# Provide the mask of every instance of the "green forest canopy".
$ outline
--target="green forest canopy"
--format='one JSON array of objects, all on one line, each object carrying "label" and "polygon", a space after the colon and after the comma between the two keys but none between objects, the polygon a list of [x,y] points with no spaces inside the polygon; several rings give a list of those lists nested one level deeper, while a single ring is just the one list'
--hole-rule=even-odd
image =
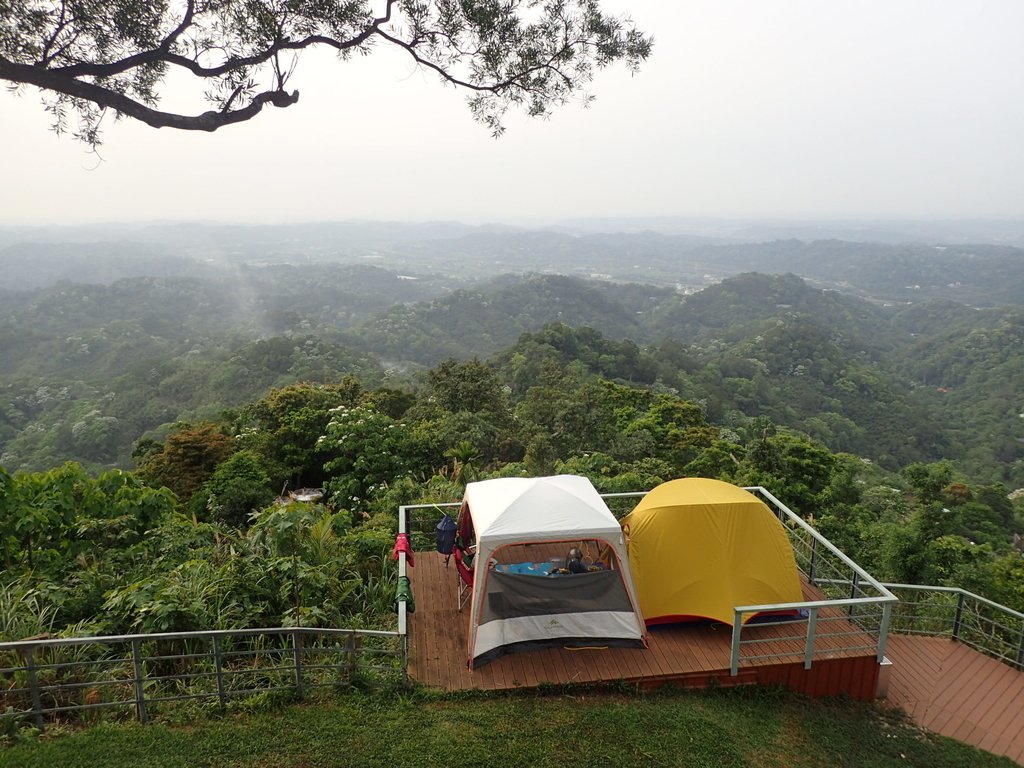
[{"label": "green forest canopy", "polygon": [[588,373],[681,396],[700,404],[710,422],[738,431],[759,418],[806,433],[835,451],[859,455],[894,471],[913,462],[955,461],[968,478],[1024,487],[1024,445],[1020,413],[1024,406],[1024,310],[1014,307],[978,310],[944,300],[890,307],[815,288],[795,276],[739,275],[686,297],[666,288],[547,275],[504,278],[455,291],[440,278],[410,280],[379,269],[321,265],[300,270],[285,267],[247,269],[234,278],[131,277],[106,285],[65,284],[16,293],[0,325],[0,462],[10,469],[42,470],[72,459],[95,469],[132,466],[132,445],[142,437],[162,439],[175,421],[207,419],[297,381],[331,382],[350,372],[368,387],[388,384],[412,392],[429,369],[448,357],[489,359],[516,394],[551,349],[563,363],[575,359]]},{"label": "green forest canopy", "polygon": [[[712,476],[743,485],[764,485],[881,579],[967,587],[1018,609],[1024,607],[1024,560],[1012,544],[1024,521],[1024,511],[1002,484],[969,482],[950,462],[914,463],[895,474],[853,455],[834,453],[808,436],[761,419],[738,431],[709,422],[701,405],[667,391],[625,383],[591,371],[600,366],[619,373],[630,366],[630,350],[589,333],[555,327],[523,341],[533,345],[529,357],[512,353],[497,364],[449,359],[431,369],[415,393],[387,386],[366,387],[352,375],[334,383],[290,384],[206,421],[178,424],[164,438],[138,446],[136,472],[109,470],[94,476],[73,462],[42,472],[0,472],[0,530],[5,566],[1,585],[5,640],[37,634],[183,630],[279,625],[388,626],[392,620],[393,570],[384,556],[393,539],[398,504],[459,499],[465,481],[496,476],[571,473],[588,475],[602,491],[644,490],[675,476]],[[327,491],[321,502],[284,504],[274,500],[282,487],[320,485]]]}]

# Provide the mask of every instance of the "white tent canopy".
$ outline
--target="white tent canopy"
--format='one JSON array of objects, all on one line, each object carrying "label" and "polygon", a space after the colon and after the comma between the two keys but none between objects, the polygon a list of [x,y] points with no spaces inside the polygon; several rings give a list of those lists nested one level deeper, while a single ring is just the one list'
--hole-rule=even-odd
[{"label": "white tent canopy", "polygon": [[547,541],[568,540],[600,532],[603,537],[621,538],[621,527],[587,477],[560,475],[551,477],[529,478],[511,477],[471,483],[466,486],[464,501],[470,506],[479,547],[486,541],[495,546],[536,540],[538,536]]},{"label": "white tent canopy", "polygon": [[[644,626],[629,568],[621,527],[588,479],[570,475],[536,478],[502,478],[467,484],[462,513],[470,516],[477,541],[470,615],[469,650],[470,665],[494,657],[517,645],[524,648],[540,644],[608,644],[643,645]],[[487,566],[500,549],[511,545],[595,541],[608,553],[610,568],[590,573],[556,576],[539,576],[500,572]]]}]

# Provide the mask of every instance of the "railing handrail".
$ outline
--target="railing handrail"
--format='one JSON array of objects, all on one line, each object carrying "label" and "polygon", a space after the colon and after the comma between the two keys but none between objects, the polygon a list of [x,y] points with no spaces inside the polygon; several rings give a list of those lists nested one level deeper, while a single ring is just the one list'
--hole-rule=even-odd
[{"label": "railing handrail", "polygon": [[[1024,620],[1024,614],[1013,609],[965,589],[957,587],[887,582],[881,582],[888,590],[903,589],[924,592],[935,592],[960,595],[966,598],[970,598],[1009,615]],[[838,579],[817,579],[818,582],[846,585],[851,584],[850,580]]]},{"label": "railing handrail", "polygon": [[[447,502],[427,503],[402,505],[399,509],[419,509],[441,507],[454,507],[461,506],[462,502],[459,501],[455,502]],[[604,499],[609,498],[632,498],[645,496],[650,491],[635,491],[631,492],[599,493],[599,496]]]},{"label": "railing handrail", "polygon": [[1024,620],[1024,614],[1013,609],[972,592],[959,587],[953,587],[896,583],[887,583],[883,585],[891,589],[904,589],[920,591],[929,591],[949,593],[962,595],[987,605],[1000,611],[1020,619]]},{"label": "railing handrail", "polygon": [[68,638],[42,638],[0,642],[0,651],[28,649],[43,646],[54,646],[58,647],[95,644],[112,644],[137,641],[142,642],[152,641],[222,637],[252,636],[264,634],[287,634],[291,633],[348,636],[356,635],[374,637],[394,637],[399,635],[397,631],[341,628],[300,627],[271,627],[267,628],[253,628],[214,630],[203,630],[163,633],[140,633],[134,634],[89,636]]},{"label": "railing handrail", "polygon": [[743,489],[760,493],[768,499],[780,509],[796,524],[828,548],[828,550],[885,596],[898,600],[886,587],[840,550],[818,531],[790,509],[762,486],[750,486]]},{"label": "railing handrail", "polygon": [[738,614],[756,612],[836,607],[846,607],[858,605],[877,604],[893,604],[899,602],[898,598],[894,597],[876,596],[878,597],[844,598],[840,599],[784,603],[762,605],[740,606],[734,607],[734,612]]}]

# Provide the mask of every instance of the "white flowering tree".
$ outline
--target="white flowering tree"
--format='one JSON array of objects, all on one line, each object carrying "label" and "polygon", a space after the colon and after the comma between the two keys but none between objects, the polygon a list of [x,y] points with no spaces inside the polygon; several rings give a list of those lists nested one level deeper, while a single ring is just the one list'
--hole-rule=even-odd
[{"label": "white flowering tree", "polygon": [[367,406],[340,406],[331,410],[332,418],[317,445],[318,450],[332,456],[323,465],[329,478],[324,486],[336,506],[353,509],[363,508],[367,498],[396,479],[430,471],[434,450],[430,439],[402,421],[398,421]]}]

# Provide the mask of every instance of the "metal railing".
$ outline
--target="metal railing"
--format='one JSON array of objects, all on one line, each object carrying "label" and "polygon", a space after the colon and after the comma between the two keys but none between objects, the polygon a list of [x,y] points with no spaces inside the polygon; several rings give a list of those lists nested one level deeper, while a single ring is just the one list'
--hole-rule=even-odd
[{"label": "metal railing", "polygon": [[[370,683],[407,685],[409,620],[405,601],[397,602],[398,631],[290,627],[28,640],[0,643],[0,706],[9,717],[31,717],[39,728],[48,720],[105,708],[130,709],[142,723],[165,703],[190,700],[209,701],[223,708],[232,697],[286,691],[300,696],[310,689],[348,685],[360,678]],[[762,487],[746,489],[761,496],[784,524],[802,574],[830,598],[822,601],[735,607],[731,671],[734,676],[744,662],[795,655],[755,651],[758,647],[787,638],[758,638],[756,626],[742,626],[745,614],[775,611],[802,611],[807,617],[805,633],[789,639],[803,640],[800,656],[808,669],[819,652],[820,640],[831,637],[829,652],[836,651],[836,638],[850,637],[841,650],[873,649],[881,662],[895,596]],[[993,636],[1018,632],[1013,659],[1020,665],[1024,651],[1024,616],[961,590],[930,589],[938,593],[958,593],[950,635],[983,649]],[[397,530],[408,535],[414,550],[432,549],[438,517],[459,506],[459,502],[401,506]],[[620,518],[644,492],[601,494]],[[975,604],[1001,609],[1022,622],[1019,626],[987,619]],[[966,640],[987,621],[987,639]],[[406,553],[399,552],[398,576],[407,576]],[[900,613],[900,628],[912,620]],[[1008,652],[993,654],[1010,661]],[[859,631],[849,632],[850,621]],[[830,622],[839,626],[828,632]]]},{"label": "metal railing", "polygon": [[47,721],[104,709],[128,710],[144,724],[152,712],[173,701],[208,701],[225,708],[230,698],[285,691],[301,697],[307,690],[357,683],[406,685],[406,649],[397,631],[290,627],[25,640],[0,643],[0,708],[6,717],[29,718],[41,729]]},{"label": "metal railing", "polygon": [[[428,550],[434,547],[436,539],[435,527],[440,517],[451,508],[459,508],[460,502],[408,505],[399,506],[398,533],[407,535],[413,551]],[[398,629],[404,660],[408,659],[410,625],[408,619],[408,607],[406,601],[397,601],[396,606],[398,617]],[[400,581],[408,575],[407,554],[400,550],[398,561],[398,576]],[[436,513],[431,516],[419,513],[423,510],[432,510]]]},{"label": "metal railing", "polygon": [[[29,718],[41,729],[48,720],[104,709],[132,711],[138,720],[145,723],[154,709],[170,701],[211,701],[224,708],[230,698],[288,691],[301,697],[307,690],[359,683],[408,686],[408,626],[406,602],[397,601],[398,631],[294,627],[199,631],[64,638],[42,638],[0,643],[0,711],[4,717]],[[398,564],[398,576],[406,576],[406,554],[401,552]],[[407,532],[407,515],[402,507],[399,519],[399,532]],[[416,535],[422,544],[422,531]]]},{"label": "metal railing", "polygon": [[[437,503],[405,505],[399,507],[399,533],[406,533],[409,537],[415,551],[430,550],[435,547],[436,537],[436,526],[442,516],[448,513],[457,518],[457,511],[462,502]],[[400,575],[405,572],[400,569],[404,563],[404,558],[399,558]]]},{"label": "metal railing", "polygon": [[[802,660],[805,669],[810,669],[815,659],[842,653],[872,651],[880,664],[883,660],[893,607],[898,601],[897,597],[762,486],[745,488],[766,502],[782,523],[792,546],[798,568],[806,580],[825,594],[825,600],[760,605],[736,606],[734,610],[730,672],[734,677],[743,663],[767,660]],[[793,613],[807,620],[800,633],[781,637],[776,633],[759,632],[758,624],[743,625],[744,616],[769,613]],[[777,648],[779,643],[788,644],[788,651],[769,650],[770,645]]]},{"label": "metal railing", "polygon": [[[450,514],[454,517],[462,502],[445,502],[404,505],[399,507],[399,533],[407,533],[415,551],[434,548],[435,543],[435,526],[444,514]],[[636,504],[631,500],[645,496],[647,492],[608,493],[600,494],[615,517],[620,519],[631,511]],[[400,565],[405,560],[400,559]]]},{"label": "metal railing", "polygon": [[900,602],[893,615],[891,631],[905,634],[947,637],[1024,671],[1024,614],[961,588],[890,583],[885,583],[885,587],[900,595]]}]

